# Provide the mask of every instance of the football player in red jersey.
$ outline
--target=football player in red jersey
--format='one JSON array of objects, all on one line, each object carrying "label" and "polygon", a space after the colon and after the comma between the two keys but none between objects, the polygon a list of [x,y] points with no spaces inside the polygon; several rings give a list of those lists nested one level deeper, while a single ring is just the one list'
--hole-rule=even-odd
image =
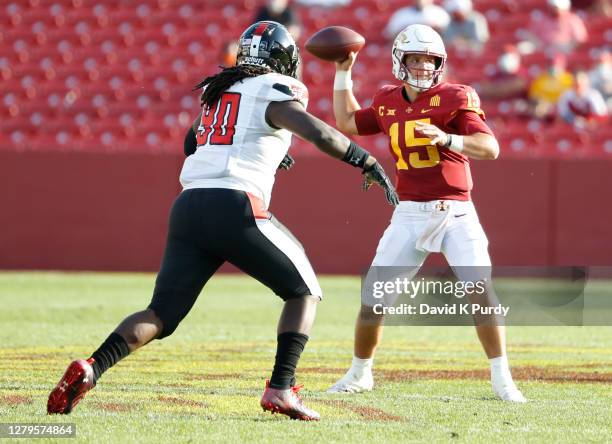
[{"label": "football player in red jersey", "polygon": [[[400,199],[389,226],[380,241],[372,265],[376,267],[409,267],[411,278],[416,273],[430,252],[442,252],[460,280],[473,281],[474,268],[482,267],[490,273],[488,242],[470,198],[472,186],[469,159],[496,159],[499,152],[498,142],[486,124],[477,93],[469,86],[446,83],[441,80],[447,56],[442,39],[436,31],[426,25],[410,25],[398,34],[392,48],[393,74],[403,84],[395,86],[385,86],[376,93],[370,107],[362,109],[352,93],[351,69],[356,57],[352,52],[347,60],[336,64],[333,104],[337,127],[347,134],[368,135],[382,132],[389,136],[390,150],[396,165],[396,186]],[[374,352],[382,337],[382,316],[373,313],[373,304],[363,301],[356,323],[353,364],[350,369],[329,391],[351,393],[371,390],[373,386],[372,368]],[[506,355],[504,326],[476,323],[477,333],[491,365],[491,380],[495,395],[504,401],[526,402],[512,379]]]}]

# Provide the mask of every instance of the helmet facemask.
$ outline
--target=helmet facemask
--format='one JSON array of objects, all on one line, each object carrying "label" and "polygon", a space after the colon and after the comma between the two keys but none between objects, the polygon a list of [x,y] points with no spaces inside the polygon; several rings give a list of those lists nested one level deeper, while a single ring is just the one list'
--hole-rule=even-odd
[{"label": "helmet facemask", "polygon": [[290,48],[286,48],[276,42],[275,41],[270,49],[270,55],[269,62],[273,70],[282,74],[296,78],[298,67],[300,62],[299,51],[296,44]]},{"label": "helmet facemask", "polygon": [[[439,83],[444,67],[445,62],[444,58],[433,54],[410,52],[406,52],[399,49],[394,49],[394,56],[399,62],[399,77],[402,77],[402,81],[406,83],[416,90],[423,91],[428,90]],[[410,65],[407,61],[408,57],[413,54],[418,54],[431,55],[434,59],[433,63],[418,64],[419,66]]]}]

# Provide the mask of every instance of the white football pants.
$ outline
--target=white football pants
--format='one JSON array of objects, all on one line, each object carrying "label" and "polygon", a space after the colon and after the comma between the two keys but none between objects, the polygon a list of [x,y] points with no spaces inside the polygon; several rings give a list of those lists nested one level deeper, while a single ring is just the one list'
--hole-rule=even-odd
[{"label": "white football pants", "polygon": [[424,202],[402,201],[395,209],[390,224],[385,231],[378,245],[372,266],[392,266],[413,268],[410,278],[416,274],[430,252],[441,252],[460,280],[470,280],[474,278],[469,267],[490,267],[491,263],[488,251],[488,240],[480,223],[472,201],[459,201],[449,200]]}]

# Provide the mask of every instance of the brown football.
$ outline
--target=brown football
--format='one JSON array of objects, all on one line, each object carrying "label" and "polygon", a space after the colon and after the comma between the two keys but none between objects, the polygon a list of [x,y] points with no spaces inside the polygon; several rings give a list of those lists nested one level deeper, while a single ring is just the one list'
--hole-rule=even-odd
[{"label": "brown football", "polygon": [[363,47],[365,43],[365,38],[358,33],[348,28],[341,26],[332,26],[321,29],[310,37],[305,44],[305,47],[310,53],[319,58],[328,61],[340,61],[346,59],[350,52],[359,52]]}]

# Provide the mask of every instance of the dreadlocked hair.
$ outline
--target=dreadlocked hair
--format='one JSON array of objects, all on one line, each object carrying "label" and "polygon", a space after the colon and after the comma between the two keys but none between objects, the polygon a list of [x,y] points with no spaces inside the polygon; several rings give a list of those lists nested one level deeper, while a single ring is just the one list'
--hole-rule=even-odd
[{"label": "dreadlocked hair", "polygon": [[243,65],[227,67],[215,75],[206,78],[194,87],[193,91],[198,90],[206,86],[200,98],[201,106],[205,106],[212,107],[218,101],[223,92],[224,92],[235,83],[241,81],[246,78],[254,77],[271,72],[273,71],[267,66]]}]

